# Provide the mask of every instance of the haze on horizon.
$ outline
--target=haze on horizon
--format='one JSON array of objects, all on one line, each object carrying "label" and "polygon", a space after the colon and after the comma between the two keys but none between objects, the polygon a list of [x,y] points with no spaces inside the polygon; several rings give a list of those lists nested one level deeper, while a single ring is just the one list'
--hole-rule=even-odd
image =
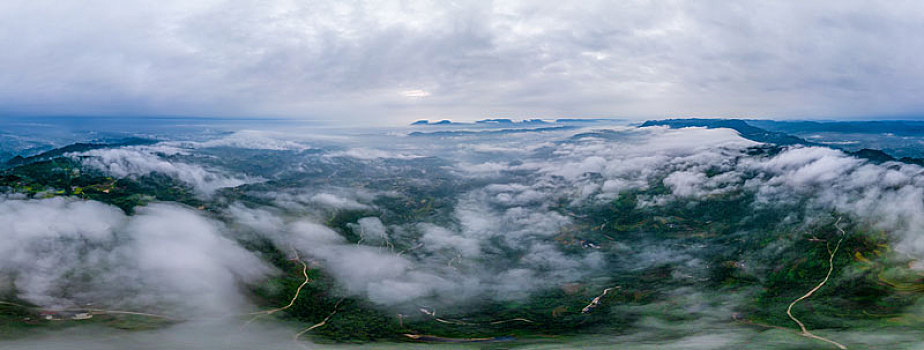
[{"label": "haze on horizon", "polygon": [[563,117],[624,117],[640,119],[682,115],[781,118],[913,118],[924,114],[924,106],[919,97],[924,87],[923,42],[919,35],[924,29],[924,3],[900,0],[884,5],[858,1],[779,2],[585,1],[572,3],[553,1],[386,1],[364,2],[318,1],[164,1],[154,4],[137,1],[69,3],[15,0],[0,2],[0,117],[61,115],[80,116],[143,116],[276,117],[366,123],[401,123],[416,119],[453,119]]}]

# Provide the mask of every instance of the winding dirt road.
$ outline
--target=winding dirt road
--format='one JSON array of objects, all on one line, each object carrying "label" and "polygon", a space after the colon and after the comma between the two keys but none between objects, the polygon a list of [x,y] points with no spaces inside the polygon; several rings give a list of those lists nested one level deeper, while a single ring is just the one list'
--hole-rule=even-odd
[{"label": "winding dirt road", "polygon": [[836,244],[833,251],[831,250],[829,244],[827,248],[829,255],[829,268],[824,279],[804,295],[793,301],[788,307],[786,312],[790,319],[797,323],[801,330],[800,335],[829,343],[843,350],[847,350],[847,347],[833,340],[816,335],[810,332],[801,321],[792,315],[792,308],[801,301],[808,298],[825,285],[829,279],[833,271],[834,267],[833,260],[841,244],[845,238],[846,234],[841,227],[837,226],[841,219],[840,216],[834,225],[841,232],[841,237]]},{"label": "winding dirt road", "polygon": [[308,274],[307,275],[308,266],[303,260],[302,262],[296,250],[295,254],[295,258],[302,266],[301,272],[304,279],[287,305],[274,309],[256,312],[247,315],[257,315],[245,323],[241,328],[247,327],[251,323],[258,319],[275,313],[281,311],[283,311],[292,307],[298,298],[302,290],[310,281]]}]

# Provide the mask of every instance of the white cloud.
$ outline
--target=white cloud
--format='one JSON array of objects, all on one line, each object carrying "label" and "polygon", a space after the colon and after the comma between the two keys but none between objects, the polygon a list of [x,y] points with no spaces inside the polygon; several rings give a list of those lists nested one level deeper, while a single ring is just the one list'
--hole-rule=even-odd
[{"label": "white cloud", "polygon": [[234,187],[249,183],[257,182],[262,180],[243,176],[234,176],[220,171],[207,169],[199,165],[168,160],[156,154],[165,147],[129,147],[91,150],[85,152],[72,154],[73,157],[78,157],[85,166],[98,169],[116,177],[135,177],[147,175],[154,173],[170,176],[191,186],[202,193],[209,194],[221,188]]},{"label": "white cloud", "polygon": [[327,156],[334,157],[342,156],[356,158],[362,160],[387,159],[409,159],[420,158],[421,156],[417,155],[401,153],[378,149],[360,148],[352,148],[345,151],[332,152],[327,154]]},{"label": "white cloud", "polygon": [[132,238],[131,244],[123,248],[122,255],[137,264],[138,277],[144,284],[144,292],[158,298],[160,304],[175,305],[185,308],[185,312],[199,311],[201,317],[203,313],[233,314],[247,305],[246,299],[238,289],[238,283],[253,284],[271,272],[269,266],[251,253],[219,233],[219,224],[206,219],[191,210],[165,204],[154,204],[138,209],[125,228],[126,235]]},{"label": "white cloud", "polygon": [[177,146],[187,148],[209,148],[222,147],[263,150],[278,150],[276,151],[288,150],[303,151],[311,147],[294,139],[294,135],[285,133],[254,130],[241,130],[225,136],[205,141],[163,142],[160,144],[164,145]]},{"label": "white cloud", "polygon": [[679,171],[670,174],[663,180],[664,184],[670,188],[673,194],[684,197],[697,196],[703,195],[698,190],[707,180],[705,174],[696,172],[684,171]]},{"label": "white cloud", "polygon": [[222,235],[222,226],[189,209],[165,204],[156,204],[139,208],[136,216],[126,216],[116,208],[96,202],[55,198],[43,200],[0,199],[0,225],[8,228],[0,245],[0,271],[14,286],[18,296],[37,305],[50,308],[78,307],[90,304],[100,308],[119,308],[194,317],[234,313],[246,308],[247,303],[239,288],[241,284],[252,283],[269,274],[272,270],[255,256]]},{"label": "white cloud", "polygon": [[374,206],[364,203],[369,203],[375,198],[376,194],[360,190],[337,190],[335,194],[324,190],[310,189],[275,193],[258,193],[257,195],[265,196],[274,201],[278,206],[291,209],[311,209],[336,210],[340,209],[355,210],[370,209]]}]

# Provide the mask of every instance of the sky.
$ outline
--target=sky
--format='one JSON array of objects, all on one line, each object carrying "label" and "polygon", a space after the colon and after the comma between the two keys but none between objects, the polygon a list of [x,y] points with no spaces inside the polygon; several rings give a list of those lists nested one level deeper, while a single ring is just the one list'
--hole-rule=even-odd
[{"label": "sky", "polygon": [[168,0],[152,2],[5,0],[0,7],[0,116],[148,116],[275,117],[373,124],[403,123],[417,119],[608,117],[639,119],[678,116],[785,118],[911,118],[923,115],[924,47],[924,3],[913,1],[694,1],[278,1]]}]

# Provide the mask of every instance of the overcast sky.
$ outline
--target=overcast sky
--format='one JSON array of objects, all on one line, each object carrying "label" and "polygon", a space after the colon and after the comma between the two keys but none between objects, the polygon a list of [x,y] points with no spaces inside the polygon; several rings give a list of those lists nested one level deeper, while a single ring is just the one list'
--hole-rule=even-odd
[{"label": "overcast sky", "polygon": [[69,1],[2,0],[0,11],[0,115],[152,115],[230,117],[286,117],[354,122],[404,122],[420,118],[479,119],[489,117],[587,117],[738,116],[784,118],[891,118],[924,115],[924,3],[917,1],[862,2],[852,1],[606,1],[298,1],[133,1]]}]

